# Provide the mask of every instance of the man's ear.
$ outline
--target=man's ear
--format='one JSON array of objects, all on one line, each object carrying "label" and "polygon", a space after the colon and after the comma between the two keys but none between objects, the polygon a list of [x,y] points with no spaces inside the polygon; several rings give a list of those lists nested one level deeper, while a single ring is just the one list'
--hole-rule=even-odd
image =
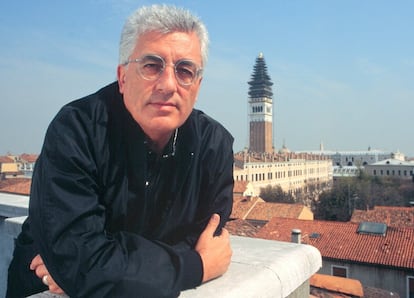
[{"label": "man's ear", "polygon": [[119,92],[122,93],[123,93],[126,77],[125,67],[121,65],[118,65],[117,70],[117,77],[119,88]]}]

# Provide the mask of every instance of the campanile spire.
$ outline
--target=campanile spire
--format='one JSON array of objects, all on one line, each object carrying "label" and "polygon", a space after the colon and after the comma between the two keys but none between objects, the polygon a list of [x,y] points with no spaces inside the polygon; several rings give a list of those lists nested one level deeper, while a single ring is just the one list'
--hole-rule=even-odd
[{"label": "campanile spire", "polygon": [[252,152],[259,152],[261,153],[266,152],[270,153],[274,151],[273,140],[273,103],[272,98],[273,96],[271,79],[267,72],[267,67],[265,62],[263,53],[259,53],[254,66],[251,80],[247,83],[250,85],[248,94],[249,96],[249,121],[250,125],[249,138],[249,150]]}]

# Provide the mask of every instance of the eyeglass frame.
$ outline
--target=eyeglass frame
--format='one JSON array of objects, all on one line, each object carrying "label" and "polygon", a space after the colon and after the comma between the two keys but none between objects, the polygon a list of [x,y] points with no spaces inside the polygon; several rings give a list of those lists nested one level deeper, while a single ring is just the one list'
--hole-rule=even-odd
[{"label": "eyeglass frame", "polygon": [[[121,65],[126,66],[131,63],[138,63],[147,58],[154,58],[158,59],[162,62],[163,66],[161,70],[156,77],[152,78],[145,77],[143,73],[140,71],[140,67],[136,67],[135,71],[145,80],[150,81],[155,81],[159,79],[167,66],[172,66],[174,70],[174,74],[177,81],[180,85],[185,86],[189,86],[193,84],[196,80],[198,78],[202,75],[203,68],[198,66],[195,62],[189,59],[180,59],[174,63],[167,64],[164,58],[158,55],[154,54],[147,54],[135,59],[130,59]],[[177,65],[184,62],[186,62],[190,64],[195,66],[194,78],[188,83],[184,83],[177,75]]]}]

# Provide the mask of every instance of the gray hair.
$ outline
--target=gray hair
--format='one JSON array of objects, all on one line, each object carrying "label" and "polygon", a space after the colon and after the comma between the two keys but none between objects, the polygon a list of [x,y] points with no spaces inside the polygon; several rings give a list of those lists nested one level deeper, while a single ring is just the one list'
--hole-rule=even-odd
[{"label": "gray hair", "polygon": [[143,7],[135,11],[125,22],[121,35],[119,50],[119,64],[123,64],[127,62],[133,51],[140,36],[151,31],[156,31],[165,34],[176,31],[185,32],[195,32],[199,39],[201,47],[202,62],[203,66],[206,64],[208,56],[208,47],[209,39],[207,29],[200,19],[187,10],[168,5],[154,5]]}]

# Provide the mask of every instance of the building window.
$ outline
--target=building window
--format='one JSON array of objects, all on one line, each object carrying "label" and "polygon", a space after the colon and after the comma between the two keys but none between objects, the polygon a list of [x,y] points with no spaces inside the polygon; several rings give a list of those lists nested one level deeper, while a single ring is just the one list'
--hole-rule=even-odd
[{"label": "building window", "polygon": [[337,266],[333,265],[332,268],[332,275],[334,276],[347,278],[348,276],[348,268],[346,267],[341,266]]},{"label": "building window", "polygon": [[414,276],[407,276],[407,297],[410,298],[414,298]]}]

